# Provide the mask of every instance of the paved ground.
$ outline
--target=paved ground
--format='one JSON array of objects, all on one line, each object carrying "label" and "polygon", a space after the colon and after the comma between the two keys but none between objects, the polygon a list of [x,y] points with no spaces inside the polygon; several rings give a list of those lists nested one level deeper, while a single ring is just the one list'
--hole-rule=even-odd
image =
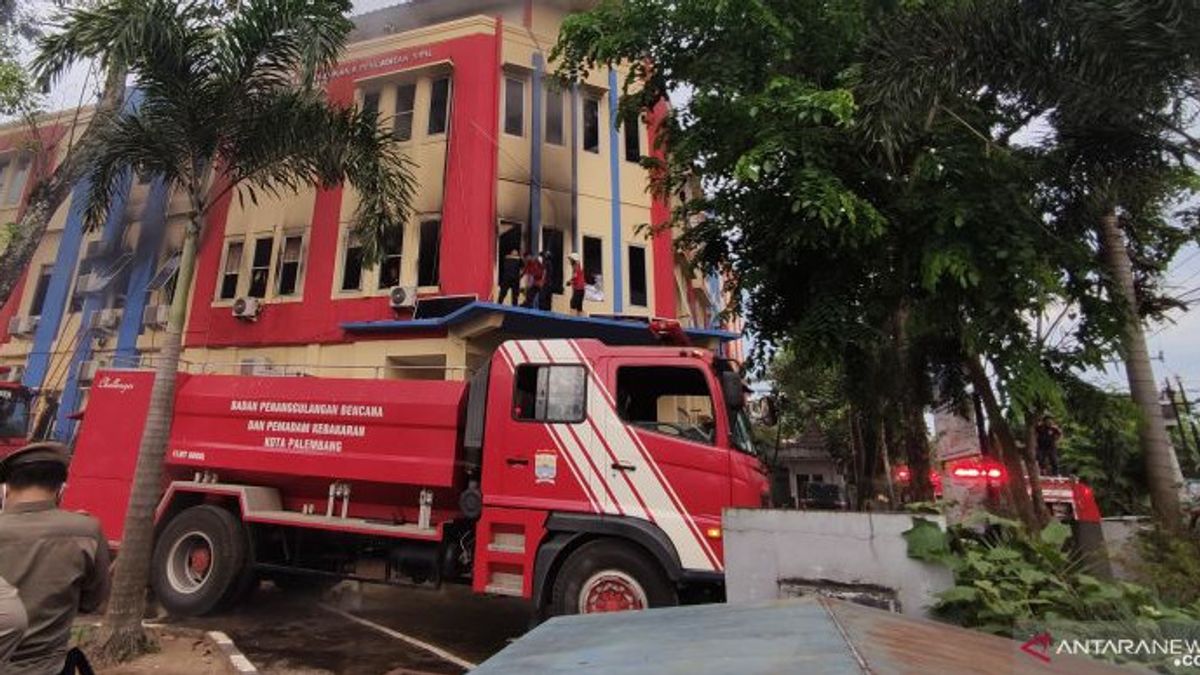
[{"label": "paved ground", "polygon": [[439,590],[344,583],[328,594],[284,592],[265,582],[250,600],[238,608],[222,614],[173,622],[187,627],[224,630],[253,663],[266,673],[334,673],[350,675],[380,675],[393,672],[461,673],[464,669],[438,656],[336,613],[330,607],[437,647],[465,661],[479,663],[529,629],[529,605],[514,599],[476,596],[466,587],[448,586]]}]

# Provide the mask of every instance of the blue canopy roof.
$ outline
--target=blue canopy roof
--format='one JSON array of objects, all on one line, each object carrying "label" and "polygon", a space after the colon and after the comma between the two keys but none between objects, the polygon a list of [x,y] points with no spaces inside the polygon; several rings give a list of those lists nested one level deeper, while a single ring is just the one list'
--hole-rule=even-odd
[{"label": "blue canopy roof", "polygon": [[[369,334],[398,334],[436,330],[491,316],[500,317],[498,330],[515,335],[543,338],[595,338],[612,345],[651,345],[658,343],[645,322],[634,319],[627,319],[575,316],[475,300],[441,317],[421,319],[350,322],[341,325],[348,333]],[[739,338],[737,333],[723,330],[690,328],[683,331],[694,341],[723,343]]]}]

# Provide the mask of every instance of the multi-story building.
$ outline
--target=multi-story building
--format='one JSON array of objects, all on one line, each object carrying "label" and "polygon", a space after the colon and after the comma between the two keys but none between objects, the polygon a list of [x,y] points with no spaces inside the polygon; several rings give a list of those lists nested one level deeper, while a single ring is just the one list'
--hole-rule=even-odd
[{"label": "multi-story building", "polygon": [[[419,183],[412,217],[375,267],[365,267],[346,226],[358,198],[348,189],[311,189],[283,198],[227,199],[213,214],[202,237],[184,339],[184,367],[212,371],[366,377],[461,377],[483,361],[500,340],[514,336],[596,336],[614,342],[647,341],[648,331],[629,317],[678,319],[700,343],[714,347],[733,336],[719,326],[719,287],[693,274],[674,248],[669,229],[648,237],[641,225],[667,221],[670,205],[651,196],[640,158],[654,149],[652,126],[643,119],[618,120],[619,72],[600,69],[578,86],[561,86],[545,61],[565,15],[589,3],[569,0],[417,0],[360,16],[345,55],[326,83],[330,98],[376,109],[414,162]],[[148,365],[158,349],[174,284],[186,204],[152,177],[130,177],[101,230],[84,232],[80,186],[54,217],[20,287],[0,312],[0,363],[30,386],[61,399],[55,434],[68,438],[97,365]],[[551,252],[554,295],[552,312],[496,305],[498,259],[512,249]],[[14,220],[28,171],[19,149],[24,127],[15,124],[0,132],[0,205],[0,219]],[[561,279],[570,252],[578,252],[600,295],[585,303],[586,318],[569,316]],[[53,117],[63,130],[86,124],[86,112]]]}]

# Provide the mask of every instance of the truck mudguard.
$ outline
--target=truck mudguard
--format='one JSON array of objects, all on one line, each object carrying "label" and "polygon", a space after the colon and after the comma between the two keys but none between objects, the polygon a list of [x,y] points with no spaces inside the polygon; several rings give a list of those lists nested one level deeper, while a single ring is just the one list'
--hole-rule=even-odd
[{"label": "truck mudguard", "polygon": [[589,535],[598,535],[629,540],[649,552],[659,563],[669,579],[675,583],[688,576],[682,568],[678,554],[669,538],[658,526],[647,520],[623,516],[557,512],[551,514],[546,521],[547,539],[539,548],[535,562],[532,596],[539,607],[544,601],[543,595],[551,573],[563,559],[562,553],[581,537]]}]

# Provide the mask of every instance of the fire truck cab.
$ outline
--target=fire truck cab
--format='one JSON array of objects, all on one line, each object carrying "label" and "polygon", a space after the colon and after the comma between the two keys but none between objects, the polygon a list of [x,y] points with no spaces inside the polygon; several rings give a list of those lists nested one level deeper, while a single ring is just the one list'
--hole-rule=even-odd
[{"label": "fire truck cab", "polygon": [[[723,577],[721,515],[723,508],[763,506],[769,485],[752,443],[741,378],[727,362],[692,347],[612,347],[595,340],[505,341],[469,382],[179,374],[152,565],[152,585],[161,603],[174,614],[202,614],[237,601],[264,576],[282,587],[345,578],[388,583],[469,582],[476,592],[527,598],[545,614],[608,611],[674,604],[698,594],[720,593]],[[111,370],[98,373],[74,452],[64,505],[99,516],[111,544],[118,549],[153,377],[149,371]]]}]

